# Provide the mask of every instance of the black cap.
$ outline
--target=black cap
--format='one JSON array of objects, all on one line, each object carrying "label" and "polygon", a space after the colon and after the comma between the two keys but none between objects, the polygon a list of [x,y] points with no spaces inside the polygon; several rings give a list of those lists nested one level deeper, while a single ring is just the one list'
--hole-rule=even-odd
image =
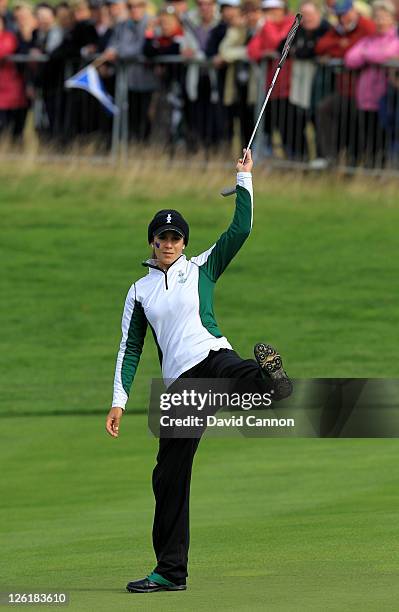
[{"label": "black cap", "polygon": [[164,209],[157,212],[148,227],[148,242],[151,243],[155,234],[159,234],[165,231],[174,231],[180,234],[184,239],[184,244],[187,245],[189,238],[189,227],[183,216],[178,211],[171,209]]}]

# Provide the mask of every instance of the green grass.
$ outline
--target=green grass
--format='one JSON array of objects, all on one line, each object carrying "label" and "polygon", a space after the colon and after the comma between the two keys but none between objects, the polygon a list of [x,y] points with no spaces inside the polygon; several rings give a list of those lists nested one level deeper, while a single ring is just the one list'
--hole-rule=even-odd
[{"label": "green grass", "polygon": [[[133,597],[123,591],[127,580],[141,577],[154,566],[150,535],[153,507],[150,478],[158,444],[146,434],[146,416],[134,412],[146,409],[150,378],[159,374],[156,352],[149,335],[120,438],[114,441],[104,433],[104,417],[110,404],[114,363],[120,336],[120,316],[129,284],[146,272],[139,263],[147,256],[146,225],[156,210],[169,206],[180,209],[191,223],[190,255],[209,247],[232,218],[233,201],[216,195],[229,176],[213,172],[92,170],[77,167],[11,168],[4,164],[0,170],[1,327],[0,346],[0,383],[3,393],[0,441],[0,536],[1,542],[0,589],[63,590],[71,592],[71,610],[180,610],[361,611],[394,610],[398,597],[398,491],[394,468],[398,451],[397,440],[266,439],[248,438],[202,440],[196,460],[192,482],[190,588],[187,592]],[[220,281],[216,296],[216,316],[222,330],[242,356],[250,356],[254,342],[265,339],[279,346],[291,376],[398,377],[396,332],[399,320],[397,301],[397,231],[399,216],[395,186],[306,180],[290,175],[271,178],[258,171],[253,235]]]},{"label": "green grass", "polygon": [[[11,399],[7,412],[47,412],[101,410],[109,405],[115,356],[120,338],[120,319],[125,296],[131,283],[147,272],[140,262],[150,253],[146,241],[147,224],[156,210],[170,206],[181,209],[192,225],[188,255],[196,254],[209,247],[228,224],[233,212],[233,198],[221,199],[217,190],[228,178],[207,173],[196,177],[186,173],[134,175],[89,170],[76,179],[77,169],[60,171],[51,166],[49,171],[21,172],[15,177],[4,171],[1,178],[0,247],[2,266],[0,318],[2,322],[0,375]],[[253,234],[219,282],[216,294],[216,316],[221,329],[241,356],[250,357],[254,343],[264,339],[279,347],[291,376],[395,377],[398,372],[395,332],[399,322],[396,280],[399,276],[399,260],[397,256],[397,233],[399,208],[395,203],[396,192],[388,189],[383,197],[379,189],[367,191],[367,187],[296,180],[283,175],[280,180],[258,177]],[[148,336],[130,408],[146,408],[149,378],[160,375],[153,339]]]},{"label": "green grass", "polygon": [[2,496],[0,509],[1,559],[0,566],[1,590],[62,590],[70,592],[72,610],[240,610],[302,611],[395,610],[399,592],[397,547],[399,494],[394,470],[399,445],[396,440],[364,440],[204,439],[200,444],[193,471],[191,508],[190,589],[184,593],[168,593],[143,596],[124,593],[126,581],[141,577],[155,566],[150,539],[153,501],[150,480],[156,449],[156,441],[147,437],[145,415],[125,417],[121,437],[116,441],[104,435],[102,416],[85,416],[2,418],[1,449],[1,486],[8,494]]}]

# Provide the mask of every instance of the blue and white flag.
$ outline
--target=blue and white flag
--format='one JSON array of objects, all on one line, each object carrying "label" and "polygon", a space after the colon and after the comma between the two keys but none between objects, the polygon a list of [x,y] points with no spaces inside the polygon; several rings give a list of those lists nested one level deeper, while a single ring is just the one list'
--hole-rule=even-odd
[{"label": "blue and white flag", "polygon": [[74,75],[65,82],[65,88],[78,88],[86,91],[95,97],[105,108],[110,114],[115,115],[119,114],[119,109],[114,103],[113,98],[107,93],[95,67],[91,65],[89,65]]}]

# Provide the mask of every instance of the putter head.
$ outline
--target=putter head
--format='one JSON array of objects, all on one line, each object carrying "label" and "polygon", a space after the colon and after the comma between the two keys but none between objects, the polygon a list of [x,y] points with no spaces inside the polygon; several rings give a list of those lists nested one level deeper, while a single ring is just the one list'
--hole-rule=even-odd
[{"label": "putter head", "polygon": [[224,189],[220,192],[223,197],[226,197],[232,195],[236,193],[236,187],[231,187],[233,188],[226,188]]}]

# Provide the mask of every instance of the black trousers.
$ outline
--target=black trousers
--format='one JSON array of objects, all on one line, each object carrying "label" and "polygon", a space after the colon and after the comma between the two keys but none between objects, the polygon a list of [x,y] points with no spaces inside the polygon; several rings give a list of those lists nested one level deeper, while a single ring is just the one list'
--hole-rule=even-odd
[{"label": "black trousers", "polygon": [[358,110],[357,115],[359,142],[359,149],[358,154],[364,165],[369,168],[382,167],[384,164],[386,155],[385,154],[387,143],[387,136],[383,126],[381,124],[378,113],[373,111],[362,111]]},{"label": "black trousers", "polygon": [[219,145],[222,139],[223,133],[223,116],[221,112],[221,103],[212,101],[212,90],[210,80],[208,74],[202,74],[199,78],[197,99],[193,101],[187,101],[186,109],[188,134],[187,142],[189,152],[197,153],[200,146],[206,149]]},{"label": "black trousers", "polygon": [[20,142],[22,139],[28,108],[16,108],[18,109],[0,110],[0,134],[4,131],[10,134],[14,142]]},{"label": "black trousers", "polygon": [[151,130],[151,123],[149,113],[152,96],[152,92],[138,92],[129,90],[128,95],[129,113],[128,111],[129,123],[129,139],[144,142],[148,140]]},{"label": "black trousers", "polygon": [[[186,584],[189,543],[189,499],[192,467],[195,453],[201,438],[160,438],[159,442],[159,451],[157,457],[157,463],[153,472],[152,481],[156,505],[153,528],[153,544],[157,560],[157,565],[154,571],[178,585]],[[217,378],[246,379],[254,383],[254,391],[269,392],[273,389],[272,381],[264,378],[256,361],[249,359],[243,361],[234,350],[222,349],[218,351],[210,351],[207,358],[183,374],[180,378]]]},{"label": "black trousers", "polygon": [[346,149],[346,162],[351,165],[356,163],[358,157],[359,147],[359,140],[358,127],[356,119],[356,107],[353,98],[342,96],[339,92],[335,92],[322,100],[316,110],[316,129],[320,136],[320,141],[322,156],[333,161],[337,160],[340,153],[343,149]]}]

